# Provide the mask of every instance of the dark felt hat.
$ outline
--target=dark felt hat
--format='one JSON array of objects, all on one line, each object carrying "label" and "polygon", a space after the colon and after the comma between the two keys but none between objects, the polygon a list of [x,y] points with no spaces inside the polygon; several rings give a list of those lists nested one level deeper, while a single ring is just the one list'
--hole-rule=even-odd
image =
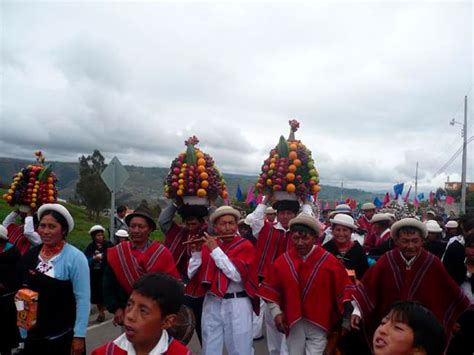
[{"label": "dark felt hat", "polygon": [[274,203],[272,207],[278,211],[276,212],[287,210],[294,212],[296,214],[298,213],[300,209],[300,205],[298,201],[292,200],[279,200]]},{"label": "dark felt hat", "polygon": [[208,216],[208,208],[204,205],[193,205],[185,204],[181,206],[180,206],[177,211],[181,217],[185,220],[191,217],[202,218],[206,216]]},{"label": "dark felt hat", "polygon": [[138,208],[133,212],[129,214],[125,217],[125,221],[128,227],[130,223],[130,222],[133,217],[141,217],[145,218],[148,222],[153,231],[157,228],[156,223],[154,220],[152,213],[148,206],[144,205],[145,204],[140,204]]}]

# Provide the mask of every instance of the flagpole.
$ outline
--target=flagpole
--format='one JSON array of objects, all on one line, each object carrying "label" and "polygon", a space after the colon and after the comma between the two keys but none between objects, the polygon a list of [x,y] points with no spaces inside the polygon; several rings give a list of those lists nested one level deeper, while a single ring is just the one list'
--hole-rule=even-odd
[{"label": "flagpole", "polygon": [[343,199],[343,179],[341,182],[340,197],[339,201],[342,201]]},{"label": "flagpole", "polygon": [[461,195],[461,203],[460,210],[461,214],[465,214],[466,210],[466,181],[467,159],[467,96],[465,96],[464,110],[464,114],[463,137],[463,144],[462,167],[462,171],[461,190],[462,188]]},{"label": "flagpole", "polygon": [[417,190],[418,192],[417,188],[418,180],[418,160],[416,163],[416,168],[415,183],[415,197],[419,196],[418,195]]}]

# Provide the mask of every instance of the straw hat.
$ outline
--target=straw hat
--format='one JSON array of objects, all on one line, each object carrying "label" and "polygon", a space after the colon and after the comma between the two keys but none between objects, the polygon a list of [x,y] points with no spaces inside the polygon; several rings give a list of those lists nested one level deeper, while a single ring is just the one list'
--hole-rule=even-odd
[{"label": "straw hat", "polygon": [[363,209],[363,211],[376,209],[376,206],[371,202],[367,202],[369,203],[364,203],[361,208],[362,211]]},{"label": "straw hat", "polygon": [[350,206],[346,204],[341,204],[336,206],[335,210],[329,213],[329,217],[331,218],[336,215],[341,213],[346,214],[352,214],[352,210]]},{"label": "straw hat", "polygon": [[63,216],[67,223],[68,227],[68,233],[71,233],[74,228],[74,221],[70,213],[63,205],[56,203],[47,203],[49,204],[44,204],[39,208],[37,213],[38,215],[38,220],[42,220],[41,219],[43,215],[46,211],[54,211],[58,213]]},{"label": "straw hat", "polygon": [[331,224],[339,225],[347,227],[354,230],[358,228],[357,227],[354,222],[354,220],[351,216],[344,214],[340,214],[342,213],[335,215],[333,219],[330,219]]},{"label": "straw hat", "polygon": [[450,220],[450,221],[447,222],[445,226],[447,229],[451,229],[458,228],[458,222]]},{"label": "straw hat", "polygon": [[392,218],[389,214],[385,213],[378,213],[374,215],[370,221],[373,225],[373,223],[382,222],[386,221],[389,222],[393,219]]},{"label": "straw hat", "polygon": [[222,206],[218,208],[211,214],[210,218],[210,222],[213,224],[221,217],[225,215],[233,215],[238,222],[240,219],[240,212],[234,208],[230,206]]},{"label": "straw hat", "polygon": [[400,229],[404,227],[411,227],[415,228],[419,230],[423,239],[425,239],[428,233],[426,225],[420,221],[414,218],[404,218],[399,221],[394,223],[391,228],[391,234],[392,238],[396,238]]},{"label": "straw hat", "polygon": [[129,233],[125,230],[123,229],[119,229],[119,230],[115,232],[115,236],[119,238],[127,238],[129,237]]},{"label": "straw hat", "polygon": [[433,220],[430,220],[425,223],[428,233],[440,233],[442,232],[442,228],[439,226],[438,222]]},{"label": "straw hat", "polygon": [[321,232],[320,227],[315,218],[309,215],[304,213],[300,213],[299,215],[294,218],[290,220],[289,225],[290,230],[293,225],[303,225],[311,229],[315,232],[317,236],[319,236]]}]

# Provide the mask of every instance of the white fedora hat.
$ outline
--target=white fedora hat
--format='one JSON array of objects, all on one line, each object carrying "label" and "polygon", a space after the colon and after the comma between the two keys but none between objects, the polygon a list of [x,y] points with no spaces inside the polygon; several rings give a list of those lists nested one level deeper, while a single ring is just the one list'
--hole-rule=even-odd
[{"label": "white fedora hat", "polygon": [[354,230],[358,228],[357,227],[354,222],[354,220],[351,216],[344,214],[337,214],[333,217],[335,218],[330,219],[331,224],[340,225],[350,228]]},{"label": "white fedora hat", "polygon": [[71,233],[74,228],[74,221],[70,213],[63,205],[56,203],[50,203],[46,204],[43,204],[38,210],[38,218],[40,221],[43,215],[46,211],[55,211],[64,217],[68,225],[68,233]]}]

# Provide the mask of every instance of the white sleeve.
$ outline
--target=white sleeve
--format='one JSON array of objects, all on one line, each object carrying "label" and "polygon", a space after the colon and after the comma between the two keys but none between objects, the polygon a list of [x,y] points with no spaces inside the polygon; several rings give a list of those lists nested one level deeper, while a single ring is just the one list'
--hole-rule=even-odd
[{"label": "white sleeve", "polygon": [[362,318],[360,309],[356,301],[354,299],[352,302],[351,300],[352,307],[353,305],[353,310],[352,315],[355,316],[359,316],[357,317]]},{"label": "white sleeve", "polygon": [[5,228],[8,228],[8,226],[15,223],[17,216],[18,218],[18,214],[16,211],[12,211],[6,216],[2,223]]},{"label": "white sleeve", "polygon": [[214,260],[218,268],[231,280],[235,282],[240,282],[242,281],[240,273],[238,271],[230,260],[219,246],[212,251],[210,255]]},{"label": "white sleeve", "polygon": [[253,235],[257,238],[257,236],[260,231],[263,227],[265,222],[265,211],[267,207],[267,205],[263,203],[260,203],[252,213],[247,216],[252,222],[251,221],[251,226]]},{"label": "white sleeve", "polygon": [[38,233],[34,230],[33,217],[28,215],[25,219],[24,230],[24,236],[30,241],[32,245],[36,246],[42,243],[41,239]]},{"label": "white sleeve", "polygon": [[278,304],[271,302],[270,302],[266,305],[268,306],[273,319],[278,315],[283,313]]},{"label": "white sleeve", "polygon": [[202,261],[202,253],[200,252],[193,252],[191,258],[190,258],[187,271],[188,277],[190,279],[195,275],[201,265]]},{"label": "white sleeve", "polygon": [[315,216],[312,209],[311,205],[308,203],[304,203],[306,204],[303,204],[301,212],[302,213],[309,215],[313,217],[315,217]]}]

